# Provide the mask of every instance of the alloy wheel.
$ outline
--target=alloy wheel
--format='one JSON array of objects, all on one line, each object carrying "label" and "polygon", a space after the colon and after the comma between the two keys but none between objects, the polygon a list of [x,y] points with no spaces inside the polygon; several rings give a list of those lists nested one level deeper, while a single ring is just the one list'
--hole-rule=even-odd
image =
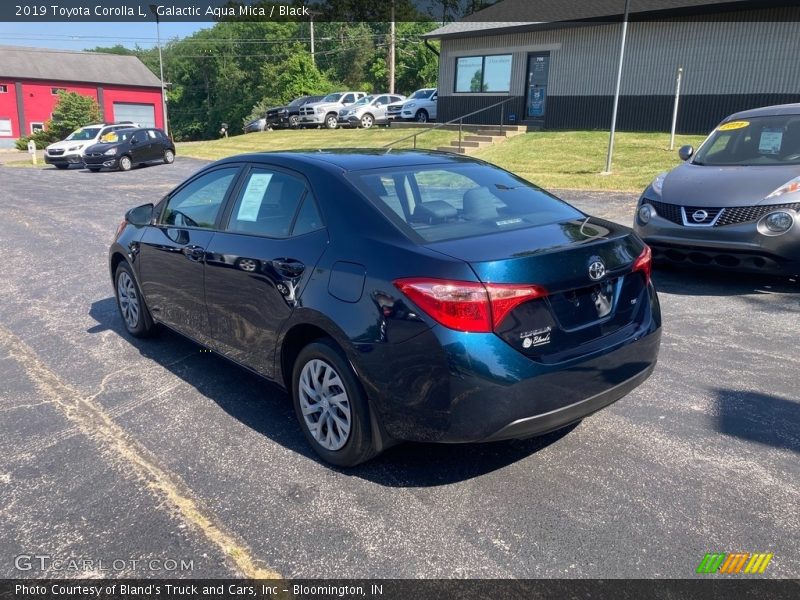
[{"label": "alloy wheel", "polygon": [[315,441],[323,448],[330,451],[337,451],[347,443],[351,429],[352,421],[350,401],[341,378],[332,365],[320,359],[313,359],[304,365],[299,377],[299,402],[305,424]]},{"label": "alloy wheel", "polygon": [[165,163],[169,164],[173,163],[174,159],[174,153],[170,150],[166,150],[164,153],[164,159]]},{"label": "alloy wheel", "polygon": [[117,281],[117,291],[120,310],[125,321],[129,329],[135,329],[139,323],[140,307],[135,285],[129,274],[125,271],[121,271]]},{"label": "alloy wheel", "polygon": [[364,115],[361,120],[362,127],[366,128],[370,128],[374,123],[374,118],[370,115]]}]

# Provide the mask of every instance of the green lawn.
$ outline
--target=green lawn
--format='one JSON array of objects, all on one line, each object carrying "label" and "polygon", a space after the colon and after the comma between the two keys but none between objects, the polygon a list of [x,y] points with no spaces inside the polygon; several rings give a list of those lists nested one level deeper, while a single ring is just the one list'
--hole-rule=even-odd
[{"label": "green lawn", "polygon": [[548,189],[570,189],[607,190],[641,192],[657,174],[676,166],[680,161],[677,155],[677,148],[684,144],[692,144],[697,148],[704,136],[676,136],[675,150],[669,151],[669,134],[655,133],[617,133],[615,140],[615,147],[612,165],[612,175],[600,175],[605,168],[609,134],[601,131],[577,132],[536,132],[518,136],[478,152],[473,155],[496,164]]},{"label": "green lawn", "polygon": [[[218,159],[235,154],[248,152],[340,148],[367,148],[380,147],[417,131],[409,129],[393,129],[382,127],[367,129],[344,129],[330,130],[324,129],[278,130],[259,133],[254,133],[209,141],[178,143],[177,154],[206,159]],[[440,145],[448,145],[454,137],[453,132],[437,130],[421,135],[418,140],[418,147],[428,149],[434,148]],[[412,140],[396,146],[400,148],[412,148]]]},{"label": "green lawn", "polygon": [[[505,142],[475,152],[473,156],[492,162],[546,188],[630,191],[640,192],[658,173],[673,167],[680,162],[676,151],[668,151],[669,135],[661,133],[617,133],[612,175],[600,175],[605,166],[608,132],[594,131],[589,132],[535,132],[517,136]],[[409,134],[414,130],[376,128],[367,130],[285,130],[250,134],[212,141],[183,143],[178,145],[178,154],[207,159],[217,159],[234,154],[257,151],[346,147],[378,147]],[[439,130],[419,136],[419,148],[433,148],[444,145],[457,138],[457,132]],[[699,145],[703,136],[676,136],[676,148],[683,144]],[[410,141],[397,147],[410,147]]]}]

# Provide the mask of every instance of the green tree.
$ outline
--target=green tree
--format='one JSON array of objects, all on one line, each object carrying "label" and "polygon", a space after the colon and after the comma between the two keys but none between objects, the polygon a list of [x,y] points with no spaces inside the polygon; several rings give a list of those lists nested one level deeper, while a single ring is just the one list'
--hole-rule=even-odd
[{"label": "green tree", "polygon": [[58,100],[51,116],[44,124],[44,130],[35,133],[28,137],[21,138],[15,145],[20,149],[26,149],[29,140],[33,139],[40,148],[50,143],[64,139],[72,132],[86,125],[103,121],[99,106],[93,98],[81,95],[77,93],[60,90],[58,94]]}]

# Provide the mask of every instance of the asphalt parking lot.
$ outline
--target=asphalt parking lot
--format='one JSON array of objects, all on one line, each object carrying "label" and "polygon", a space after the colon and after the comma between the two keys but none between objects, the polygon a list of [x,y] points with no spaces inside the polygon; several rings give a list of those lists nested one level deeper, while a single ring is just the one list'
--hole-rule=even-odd
[{"label": "asphalt parking lot", "polygon": [[[107,247],[126,208],[157,199],[205,163],[179,157],[174,165],[139,168],[127,173],[0,167],[0,471],[0,576],[73,575],[53,569],[18,571],[14,557],[31,554],[129,561],[111,575],[220,577],[239,574],[296,577],[691,577],[706,552],[774,552],[766,577],[800,577],[800,286],[796,281],[658,270],[654,277],[660,294],[665,326],[660,360],[654,375],[632,394],[567,431],[532,440],[465,446],[400,445],[353,471],[337,471],[319,462],[306,445],[285,393],[170,332],[144,342],[126,336],[116,311],[107,265]],[[567,192],[564,197],[589,212],[629,224],[634,195]],[[192,561],[191,573],[169,568],[164,559]]]}]

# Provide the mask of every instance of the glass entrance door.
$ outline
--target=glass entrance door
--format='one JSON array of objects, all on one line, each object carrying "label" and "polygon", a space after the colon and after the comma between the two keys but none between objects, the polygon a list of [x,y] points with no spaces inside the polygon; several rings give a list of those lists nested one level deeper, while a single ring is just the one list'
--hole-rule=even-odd
[{"label": "glass entrance door", "polygon": [[547,91],[550,53],[548,52],[529,54],[528,63],[527,96],[526,107],[526,117],[529,119],[540,120],[544,120],[546,112]]}]

